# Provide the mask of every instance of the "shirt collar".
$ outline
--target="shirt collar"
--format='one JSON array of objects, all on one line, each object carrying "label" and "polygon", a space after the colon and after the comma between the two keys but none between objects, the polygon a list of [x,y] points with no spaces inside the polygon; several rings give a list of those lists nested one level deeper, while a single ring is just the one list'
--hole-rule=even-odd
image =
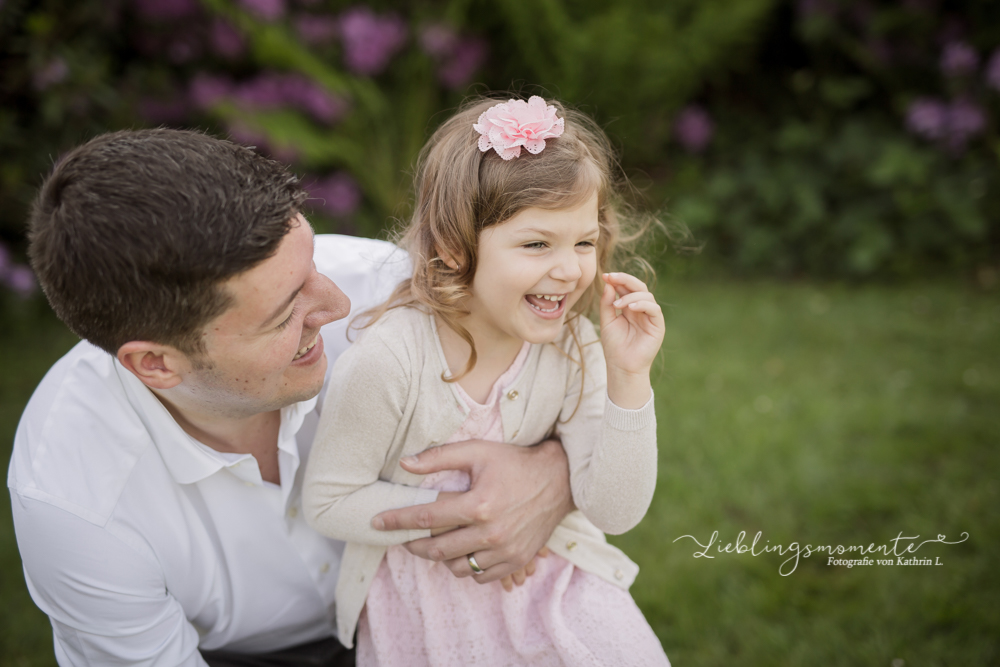
[{"label": "shirt collar", "polygon": [[[184,431],[150,389],[115,359],[114,363],[115,369],[125,388],[128,399],[137,414],[175,481],[180,484],[192,484],[208,477],[223,468],[233,465],[236,460],[231,455],[227,457],[194,439]],[[289,454],[298,462],[299,456],[297,443],[295,438],[307,414],[315,408],[318,398],[314,397],[305,401],[292,404],[281,409],[278,442],[279,450]]]}]

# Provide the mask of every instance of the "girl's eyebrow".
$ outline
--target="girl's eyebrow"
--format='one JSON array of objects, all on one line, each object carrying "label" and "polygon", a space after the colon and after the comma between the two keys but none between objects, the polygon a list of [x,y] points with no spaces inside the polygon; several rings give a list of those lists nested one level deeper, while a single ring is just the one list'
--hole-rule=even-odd
[{"label": "girl's eyebrow", "polygon": [[[520,236],[537,236],[550,237],[555,235],[551,230],[543,228],[533,227],[526,227],[528,228],[517,229],[514,233]],[[599,233],[599,226],[595,225],[595,226],[587,230],[583,236],[587,236]]]}]

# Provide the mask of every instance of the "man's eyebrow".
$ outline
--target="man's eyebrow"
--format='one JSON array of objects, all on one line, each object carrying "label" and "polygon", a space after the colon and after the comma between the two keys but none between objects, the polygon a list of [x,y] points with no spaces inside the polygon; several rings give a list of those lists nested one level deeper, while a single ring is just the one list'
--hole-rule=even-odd
[{"label": "man's eyebrow", "polygon": [[265,328],[283,313],[294,300],[303,288],[306,283],[302,283],[292,294],[262,323],[261,328]]}]

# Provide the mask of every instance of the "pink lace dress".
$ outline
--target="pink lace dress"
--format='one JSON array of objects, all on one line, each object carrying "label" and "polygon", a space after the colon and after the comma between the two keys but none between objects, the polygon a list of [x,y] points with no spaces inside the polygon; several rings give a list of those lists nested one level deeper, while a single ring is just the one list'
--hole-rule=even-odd
[{"label": "pink lace dress", "polygon": [[[457,579],[444,565],[413,556],[400,545],[389,547],[374,579],[358,623],[357,660],[359,667],[381,666],[434,667],[481,665],[496,667],[521,665],[544,666],[670,666],[659,642],[628,592],[580,569],[555,554],[536,560],[537,571],[520,587],[506,593],[499,582],[480,585],[470,578]],[[526,342],[513,364],[495,383],[485,405],[477,404],[455,384],[471,412],[448,442],[472,439],[503,441],[499,399],[515,378],[526,360],[529,346]],[[466,472],[446,471],[426,476],[421,486],[446,491],[466,491],[470,485]]]}]

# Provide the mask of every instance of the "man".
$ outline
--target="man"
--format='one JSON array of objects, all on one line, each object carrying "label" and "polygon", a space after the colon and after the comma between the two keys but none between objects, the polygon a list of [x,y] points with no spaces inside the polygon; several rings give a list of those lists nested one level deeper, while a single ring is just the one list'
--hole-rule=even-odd
[{"label": "man", "polygon": [[[54,312],[84,340],[52,368],[31,399],[19,425],[9,475],[15,526],[30,593],[52,621],[57,659],[61,665],[351,665],[354,659],[334,638],[334,593],[342,544],[311,532],[299,512],[301,481],[317,419],[317,400],[330,358],[345,347],[346,315],[377,303],[408,270],[388,243],[342,237],[316,238],[298,210],[306,195],[284,168],[244,148],[194,132],[153,130],[103,135],[70,153],[45,181],[32,214],[30,256]],[[469,469],[474,487],[460,498],[386,512],[374,524],[409,531],[413,553],[447,563],[454,573],[469,574],[467,554],[476,552],[483,583],[503,578],[527,564],[571,506],[565,456],[554,441],[526,449],[471,442],[428,451],[409,467],[418,474],[451,467]],[[453,525],[466,527],[430,539],[430,529]],[[489,445],[489,458],[475,452]]]}]

